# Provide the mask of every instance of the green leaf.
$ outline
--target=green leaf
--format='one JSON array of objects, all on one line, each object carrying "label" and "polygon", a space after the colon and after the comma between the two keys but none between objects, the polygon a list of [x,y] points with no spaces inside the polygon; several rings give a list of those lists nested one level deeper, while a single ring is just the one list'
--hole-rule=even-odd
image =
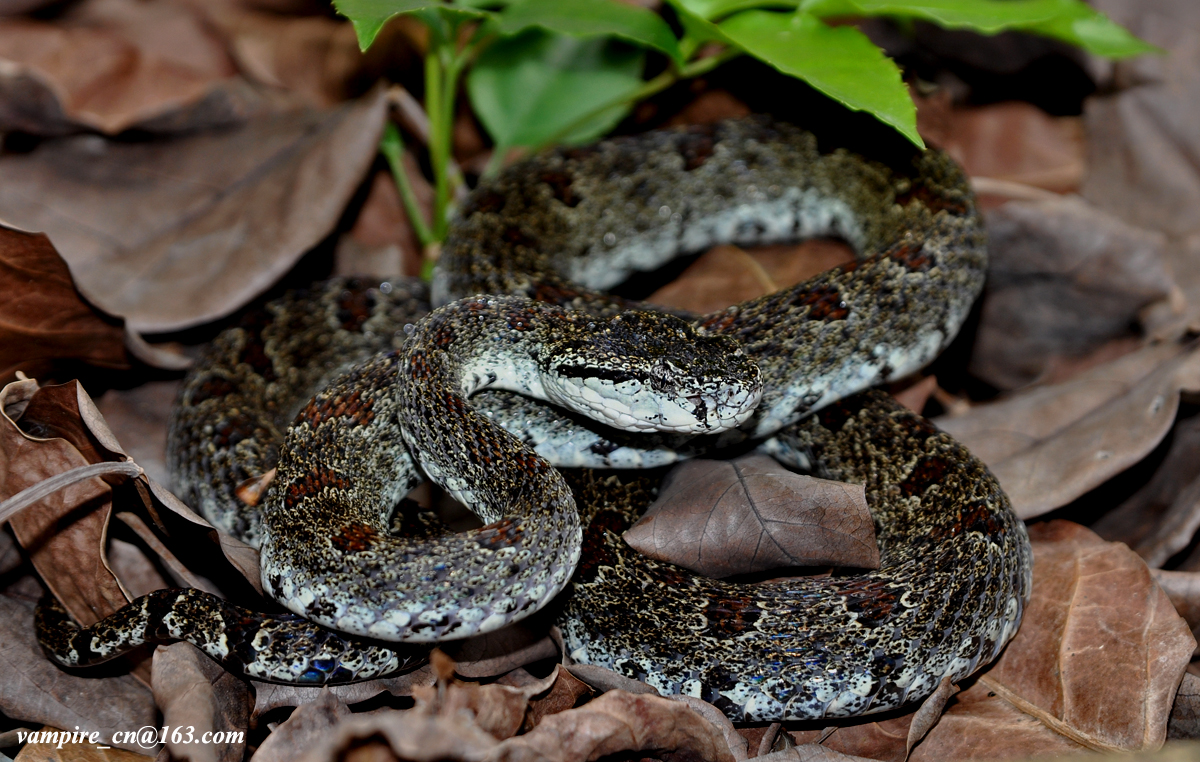
[{"label": "green leaf", "polygon": [[1161,49],[1138,38],[1103,14],[1073,0],[1063,4],[1069,6],[1062,15],[1052,20],[1029,26],[1026,30],[1077,45],[1094,54],[1111,58],[1124,58],[1147,53],[1164,53]]},{"label": "green leaf", "polygon": [[842,16],[885,16],[908,20],[925,20],[946,28],[964,28],[987,34],[993,34],[1006,30],[1019,30],[1050,36],[1077,45],[1097,54],[1112,57],[1123,57],[1157,50],[1135,37],[1122,27],[1079,0],[909,0],[804,0],[800,6],[803,11],[822,18]]},{"label": "green leaf", "polygon": [[630,109],[630,103],[622,102],[563,137],[559,134],[594,110],[634,92],[641,84],[646,51],[603,38],[580,38],[532,29],[515,36],[498,40],[482,53],[467,77],[467,91],[476,112],[501,152],[512,146],[539,146],[557,137],[568,143],[581,143],[597,138],[612,128]]},{"label": "green leaf", "polygon": [[839,101],[851,109],[867,111],[883,122],[895,128],[916,145],[925,147],[916,129],[916,111],[897,67],[861,32],[850,26],[830,27],[811,15],[804,13],[788,14],[757,10],[738,13],[717,25],[745,51],[785,73],[802,79],[818,90]]},{"label": "green leaf", "polygon": [[736,47],[736,44],[721,31],[718,26],[692,10],[688,6],[689,0],[666,0],[675,11],[680,24],[684,31],[684,37],[679,42],[682,56],[685,60],[690,59],[693,53],[704,43],[712,41],[719,42]]},{"label": "green leaf", "polygon": [[993,34],[1008,28],[1046,21],[1054,18],[1062,12],[1060,0],[919,0],[907,2],[900,0],[807,0],[801,4],[802,10],[819,17],[844,16],[871,16],[884,15],[898,18],[926,20],[947,28],[968,28],[987,34]]},{"label": "green leaf", "polygon": [[705,20],[713,20],[730,14],[737,11],[758,8],[777,8],[794,9],[799,5],[799,0],[680,0],[671,4],[677,7],[682,5],[689,11]]},{"label": "green leaf", "polygon": [[354,27],[361,50],[366,50],[374,40],[385,23],[391,18],[395,16],[423,11],[435,10],[445,15],[463,18],[485,18],[491,15],[489,12],[461,6],[451,6],[437,0],[334,0],[335,9],[342,15],[350,19]]},{"label": "green leaf", "polygon": [[644,8],[631,6],[611,0],[522,0],[511,5],[498,16],[497,32],[509,36],[531,27],[539,27],[548,31],[579,37],[612,35],[638,45],[656,49],[682,63],[679,45],[670,28],[660,16]]}]

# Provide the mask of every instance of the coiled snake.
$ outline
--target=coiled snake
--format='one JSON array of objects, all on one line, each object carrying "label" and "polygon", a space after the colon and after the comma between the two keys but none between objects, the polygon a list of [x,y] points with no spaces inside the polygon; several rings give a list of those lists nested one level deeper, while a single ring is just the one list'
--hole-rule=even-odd
[{"label": "coiled snake", "polygon": [[[449,304],[424,319],[420,284],[333,282],[283,298],[220,336],[184,386],[172,423],[169,450],[179,492],[220,528],[261,546],[264,588],[299,616],[257,614],[193,591],[158,591],[84,630],[51,605],[39,613],[40,636],[47,651],[66,665],[98,662],[142,641],[185,638],[232,668],[261,679],[321,684],[373,677],[406,666],[412,655],[387,641],[426,642],[492,630],[541,608],[565,586],[584,548],[560,619],[570,656],[642,678],[661,691],[700,695],[736,719],[796,719],[880,712],[926,696],[945,675],[959,680],[993,659],[1016,631],[1031,586],[1029,541],[994,478],[966,449],[870,387],[920,368],[954,337],[981,285],[986,259],[980,222],[962,172],[943,154],[925,151],[900,170],[842,151],[820,152],[811,134],[760,118],[644,135],[537,155],[476,190],[454,226],[433,283],[434,302]],[[549,464],[598,468],[655,466],[707,450],[744,448],[769,437],[762,447],[790,465],[865,485],[881,549],[881,569],[746,585],[706,579],[633,553],[619,537],[655,490],[647,477],[582,472],[565,481]],[[635,305],[599,292],[638,271],[717,243],[751,244],[834,234],[853,244],[858,259],[792,288],[697,319],[630,310]],[[460,535],[445,532],[399,502],[422,471],[479,514],[487,526]],[[278,468],[261,511],[236,500],[236,486]],[[573,410],[566,414],[496,389],[541,397]],[[584,417],[659,434],[624,433]]]}]

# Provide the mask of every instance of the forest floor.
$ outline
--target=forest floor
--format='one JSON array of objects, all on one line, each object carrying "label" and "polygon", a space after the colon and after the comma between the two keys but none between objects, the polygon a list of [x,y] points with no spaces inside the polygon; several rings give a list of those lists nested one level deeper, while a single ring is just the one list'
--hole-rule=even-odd
[{"label": "forest floor", "polygon": [[[990,38],[918,25],[907,33],[875,21],[863,27],[909,74],[923,138],[957,158],[972,179],[989,229],[988,285],[961,335],[935,363],[890,391],[968,446],[994,471],[1029,530],[1035,557],[1033,596],[1018,635],[994,665],[916,708],[838,723],[733,723],[700,699],[667,700],[643,683],[598,668],[570,665],[547,621],[442,648],[425,667],[396,678],[324,690],[244,682],[184,643],[159,647],[91,671],[63,671],[45,659],[33,634],[33,606],[49,588],[80,621],[94,621],[148,590],[186,584],[256,601],[257,553],[216,533],[171,494],[164,453],[168,415],[185,370],[205,343],[242,314],[288,289],[331,276],[416,276],[422,251],[377,144],[390,117],[418,151],[405,154],[405,172],[427,214],[433,195],[421,155],[421,38],[413,26],[394,24],[365,56],[349,24],[309,0],[84,0],[40,10],[30,1],[0,4],[0,221],[0,474],[0,500],[75,466],[133,461],[142,475],[96,477],[55,493],[10,519],[0,534],[0,760],[118,759],[279,760],[673,759],[876,760],[1022,759],[1044,755],[1157,751],[1156,759],[1195,758],[1200,730],[1200,662],[1192,663],[1200,620],[1200,91],[1200,6],[1189,0],[1097,0],[1092,4],[1166,52],[1112,64],[1053,43],[1010,33]],[[893,151],[898,138],[760,64],[738,60],[638,104],[616,130],[624,134],[768,111],[860,150]],[[719,246],[636,286],[651,302],[705,312],[791,285],[854,256],[839,240],[747,249]],[[464,101],[455,122],[453,158],[470,181],[491,159],[489,141]],[[29,732],[97,733],[95,738],[29,742]]]}]

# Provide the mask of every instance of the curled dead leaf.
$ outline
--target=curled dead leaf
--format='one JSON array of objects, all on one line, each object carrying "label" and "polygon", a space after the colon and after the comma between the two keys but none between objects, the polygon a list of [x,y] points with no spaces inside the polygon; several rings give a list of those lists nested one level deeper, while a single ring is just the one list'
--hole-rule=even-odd
[{"label": "curled dead leaf", "polygon": [[523,726],[530,698],[549,691],[557,679],[559,670],[557,666],[552,674],[541,680],[534,680],[518,686],[497,683],[483,684],[465,682],[453,679],[439,680],[436,686],[415,686],[412,691],[418,710],[442,716],[452,716],[464,713],[473,717],[477,726],[499,740],[514,736]]},{"label": "curled dead leaf", "polygon": [[849,485],[794,474],[766,455],[752,455],[728,461],[691,460],[674,468],[665,479],[658,499],[623,537],[629,545],[647,556],[669,562],[713,578],[778,568],[831,565],[877,569],[880,558],[874,536],[874,527],[861,486]]},{"label": "curled dead leaf", "polygon": [[[105,528],[112,509],[112,487],[98,476],[57,491],[11,518],[9,523],[47,586],[79,622],[88,626],[129,602],[103,555]],[[57,473],[106,460],[120,461],[125,459],[118,445],[115,451],[84,422],[83,410],[95,408],[78,382],[38,389],[34,382],[17,382],[0,390],[0,408],[11,409],[9,404],[16,395],[25,398],[18,419],[0,417],[0,453],[5,471],[0,481],[0,497],[7,498]]]},{"label": "curled dead leaf", "polygon": [[77,291],[69,269],[45,234],[25,232],[0,223],[0,381],[9,381],[18,369],[31,378],[46,374],[53,360],[65,358],[79,359],[103,367],[121,368],[128,366],[120,321],[102,314],[84,301]]}]

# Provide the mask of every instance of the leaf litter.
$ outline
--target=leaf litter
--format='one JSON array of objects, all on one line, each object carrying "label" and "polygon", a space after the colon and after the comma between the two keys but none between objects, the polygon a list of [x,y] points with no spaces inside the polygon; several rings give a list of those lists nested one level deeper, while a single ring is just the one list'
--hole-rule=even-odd
[{"label": "leaf litter", "polygon": [[[568,664],[543,629],[470,641],[406,676],[328,691],[241,682],[183,643],[156,650],[152,668],[110,667],[97,676],[63,672],[39,656],[28,621],[40,578],[66,595],[76,616],[86,621],[153,585],[186,583],[253,597],[258,556],[215,532],[164,489],[162,435],[175,381],[110,390],[94,405],[82,386],[41,389],[23,380],[1,392],[0,485],[6,497],[46,475],[87,464],[137,461],[149,476],[93,478],[22,512],[24,551],[10,541],[4,550],[0,651],[20,678],[0,683],[0,713],[18,723],[117,729],[161,722],[248,732],[245,744],[171,750],[208,759],[325,759],[372,754],[391,759],[589,759],[632,752],[662,759],[998,759],[1094,750],[1151,750],[1168,738],[1196,738],[1200,683],[1188,668],[1200,619],[1195,458],[1196,326],[1200,245],[1190,190],[1200,181],[1181,155],[1191,139],[1178,131],[1188,110],[1165,94],[1193,87],[1199,23],[1187,3],[1098,0],[1098,7],[1169,50],[1167,58],[1122,63],[1111,73],[1112,93],[1088,102],[1082,118],[1046,116],[1024,105],[977,106],[942,95],[921,110],[927,139],[945,146],[979,177],[994,245],[991,277],[964,365],[1002,397],[989,401],[961,386],[964,370],[937,366],[926,379],[896,387],[909,405],[949,411],[937,421],[988,461],[1026,519],[1050,514],[1092,524],[1100,536],[1070,520],[1034,524],[1034,599],[1018,637],[990,669],[905,714],[844,722],[825,730],[796,725],[736,728],[696,700],[665,700],[644,683],[595,667]],[[149,55],[134,3],[86,1],[60,20],[0,22],[0,57],[17,63],[0,75],[0,122],[39,136],[30,151],[0,153],[0,218],[13,225],[0,264],[37,270],[20,296],[44,300],[37,310],[0,309],[14,332],[5,371],[63,380],[78,360],[118,370],[130,362],[121,327],[154,334],[202,325],[244,307],[336,228],[334,271],[414,272],[416,246],[389,178],[370,169],[387,105],[379,94],[354,102],[351,80],[372,65],[346,49],[347,25],[316,17],[265,16],[225,2],[202,10],[181,2],[156,9],[189,44]],[[652,298],[659,303],[705,311],[794,283],[852,256],[839,241],[760,249],[715,248]],[[731,573],[761,570],[735,552],[777,535],[771,519],[742,525],[712,494],[679,506],[683,521],[657,510],[643,535],[684,555],[713,557]],[[3,36],[9,23],[65,45],[64,65],[88,50],[147,51],[129,78],[85,93],[78,68],[54,70]],[[735,95],[702,85],[686,120],[709,121],[747,109]],[[830,509],[813,547],[841,566],[837,544],[870,545]],[[186,61],[187,86],[154,90],[153,70]],[[794,500],[819,502],[850,488],[825,485]],[[719,514],[727,517],[721,533],[683,532]],[[160,136],[150,143],[106,137],[131,128]],[[340,215],[364,187],[367,201],[347,224]],[[243,217],[263,226],[258,240],[237,227]],[[654,102],[655,119],[671,118],[666,104]],[[249,258],[245,248],[274,237]],[[766,563],[795,566],[797,555]],[[281,201],[279,187],[302,191]]]}]

